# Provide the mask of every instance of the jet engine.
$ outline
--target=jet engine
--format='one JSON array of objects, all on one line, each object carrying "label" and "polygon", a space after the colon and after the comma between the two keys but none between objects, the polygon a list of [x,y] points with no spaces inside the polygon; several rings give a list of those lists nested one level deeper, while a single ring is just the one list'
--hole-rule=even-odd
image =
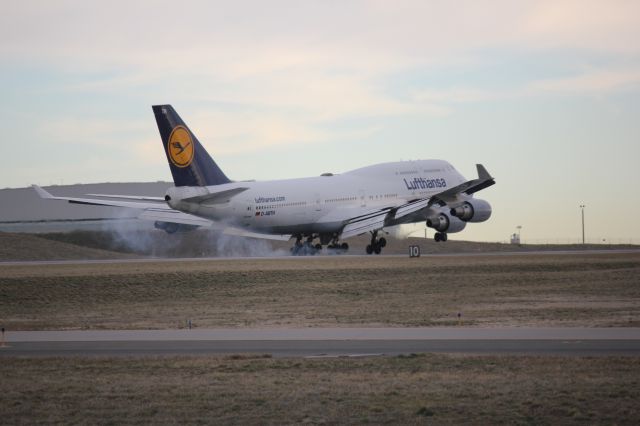
[{"label": "jet engine", "polygon": [[451,215],[465,222],[484,222],[490,218],[492,211],[490,204],[486,201],[479,199],[471,199],[450,210]]},{"label": "jet engine", "polygon": [[169,234],[172,234],[178,232],[186,232],[191,231],[199,227],[197,225],[177,224],[179,223],[170,222],[156,221],[153,226],[157,229],[163,230]]},{"label": "jet engine", "polygon": [[465,227],[466,223],[455,217],[451,217],[445,213],[440,213],[435,216],[429,217],[426,222],[427,226],[434,229],[439,232],[445,232],[454,233],[462,231]]}]

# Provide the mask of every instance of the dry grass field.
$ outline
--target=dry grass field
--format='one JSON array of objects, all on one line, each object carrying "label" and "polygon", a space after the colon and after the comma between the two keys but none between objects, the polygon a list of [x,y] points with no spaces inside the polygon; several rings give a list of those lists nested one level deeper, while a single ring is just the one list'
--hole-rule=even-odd
[{"label": "dry grass field", "polygon": [[[28,264],[0,264],[0,324],[10,330],[69,329],[142,329],[181,328],[189,318],[196,327],[455,326],[460,311],[467,326],[640,326],[640,253],[584,253],[572,254],[424,256],[420,258],[332,256],[302,258],[176,261],[131,261],[114,263]],[[634,357],[475,356],[420,354],[411,356],[325,359],[273,359],[266,356],[105,358],[101,357],[3,357],[0,366],[0,424],[7,424],[537,424],[640,424],[640,358]],[[128,257],[132,255],[101,250],[99,240],[91,250],[69,242],[0,236],[0,242],[11,241],[13,245],[0,251],[1,259],[91,259]],[[481,251],[488,246],[462,243],[452,246],[457,251]],[[424,246],[423,252],[437,252],[445,246]],[[405,241],[389,248],[403,252]]]},{"label": "dry grass field", "polygon": [[115,259],[133,257],[129,254],[112,251],[103,248],[80,246],[71,242],[58,241],[50,239],[42,238],[36,235],[28,234],[4,233],[0,231],[0,261],[46,260],[97,259]]},{"label": "dry grass field", "polygon": [[[169,235],[162,231],[76,231],[72,232],[40,234],[36,237],[28,237],[47,241],[49,245],[56,242],[93,249],[144,256],[163,257],[261,257],[288,254],[293,241],[278,242],[221,235],[214,231],[197,230],[190,232]],[[420,245],[423,254],[429,254],[501,252],[524,252],[538,250],[599,250],[633,248],[640,248],[632,245],[582,245],[536,244],[518,245],[490,242],[474,242],[456,239],[461,237],[453,233],[447,243],[435,243],[429,233],[429,239],[418,238],[397,239],[391,234],[386,236],[388,243],[383,252],[387,254],[408,254],[408,245]],[[369,234],[348,239],[350,247],[349,254],[361,255],[365,254],[365,248],[370,240]],[[51,259],[58,258],[60,250],[50,252]],[[0,232],[0,244],[4,236]]]},{"label": "dry grass field", "polygon": [[413,355],[397,357],[352,359],[275,359],[255,357],[135,358],[4,358],[0,364],[0,417],[2,424],[359,424],[600,424],[637,425],[640,421],[640,359],[636,357],[561,357]]},{"label": "dry grass field", "polygon": [[331,256],[300,258],[59,265],[0,265],[0,322],[10,330],[55,329],[143,329],[180,328],[190,318],[196,327],[423,326],[457,325],[457,313],[461,312],[466,326],[640,326],[640,253],[481,256],[442,256],[413,259],[401,257],[367,257]]}]

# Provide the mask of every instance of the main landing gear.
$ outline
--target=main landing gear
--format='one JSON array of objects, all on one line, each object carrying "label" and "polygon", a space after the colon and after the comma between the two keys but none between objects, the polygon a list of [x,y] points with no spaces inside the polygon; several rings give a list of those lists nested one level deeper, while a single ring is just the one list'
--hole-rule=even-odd
[{"label": "main landing gear", "polygon": [[295,244],[290,250],[292,255],[297,256],[315,255],[321,252],[324,244],[328,242],[330,237],[330,242],[327,246],[327,254],[343,254],[347,252],[349,248],[348,243],[339,243],[337,237],[326,236],[327,238],[320,236],[321,243],[313,244],[313,240],[319,236],[316,235],[307,235],[305,241],[302,243],[303,235],[297,235]]},{"label": "main landing gear", "polygon": [[378,231],[372,231],[371,243],[366,246],[366,253],[370,255],[370,254],[374,253],[376,254],[380,254],[382,249],[386,246],[387,240],[383,237],[378,239],[377,236]]},{"label": "main landing gear", "polygon": [[349,248],[349,246],[346,242],[340,243],[339,242],[337,236],[338,235],[334,235],[330,242],[327,246],[327,250],[328,254],[343,254],[347,252]]},{"label": "main landing gear", "polygon": [[447,235],[447,233],[441,232],[436,232],[434,236],[435,243],[436,242],[446,242],[448,238]]}]

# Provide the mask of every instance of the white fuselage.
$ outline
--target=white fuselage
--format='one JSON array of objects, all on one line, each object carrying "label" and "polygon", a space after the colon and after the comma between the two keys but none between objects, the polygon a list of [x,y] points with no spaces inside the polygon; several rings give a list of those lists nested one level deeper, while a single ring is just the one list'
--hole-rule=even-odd
[{"label": "white fuselage", "polygon": [[[219,221],[251,231],[276,234],[317,233],[339,232],[345,220],[382,208],[395,206],[420,198],[427,198],[464,182],[465,178],[444,160],[420,160],[378,164],[350,171],[342,174],[305,178],[269,181],[236,182],[204,188],[188,187],[170,188],[170,206],[178,210],[208,219]],[[236,188],[248,188],[242,192],[223,202],[201,203],[190,203],[182,200],[190,197],[230,190]],[[424,212],[418,217],[406,219],[402,222],[424,221]]]}]

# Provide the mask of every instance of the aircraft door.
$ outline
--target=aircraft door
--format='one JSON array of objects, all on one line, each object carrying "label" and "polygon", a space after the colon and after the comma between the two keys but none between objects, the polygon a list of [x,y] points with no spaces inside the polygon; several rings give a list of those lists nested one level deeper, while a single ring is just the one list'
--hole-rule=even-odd
[{"label": "aircraft door", "polygon": [[243,209],[242,216],[242,222],[244,226],[250,226],[254,220],[254,208],[252,202],[252,200],[247,198],[248,199],[244,199],[242,203],[240,203],[240,208]]}]

